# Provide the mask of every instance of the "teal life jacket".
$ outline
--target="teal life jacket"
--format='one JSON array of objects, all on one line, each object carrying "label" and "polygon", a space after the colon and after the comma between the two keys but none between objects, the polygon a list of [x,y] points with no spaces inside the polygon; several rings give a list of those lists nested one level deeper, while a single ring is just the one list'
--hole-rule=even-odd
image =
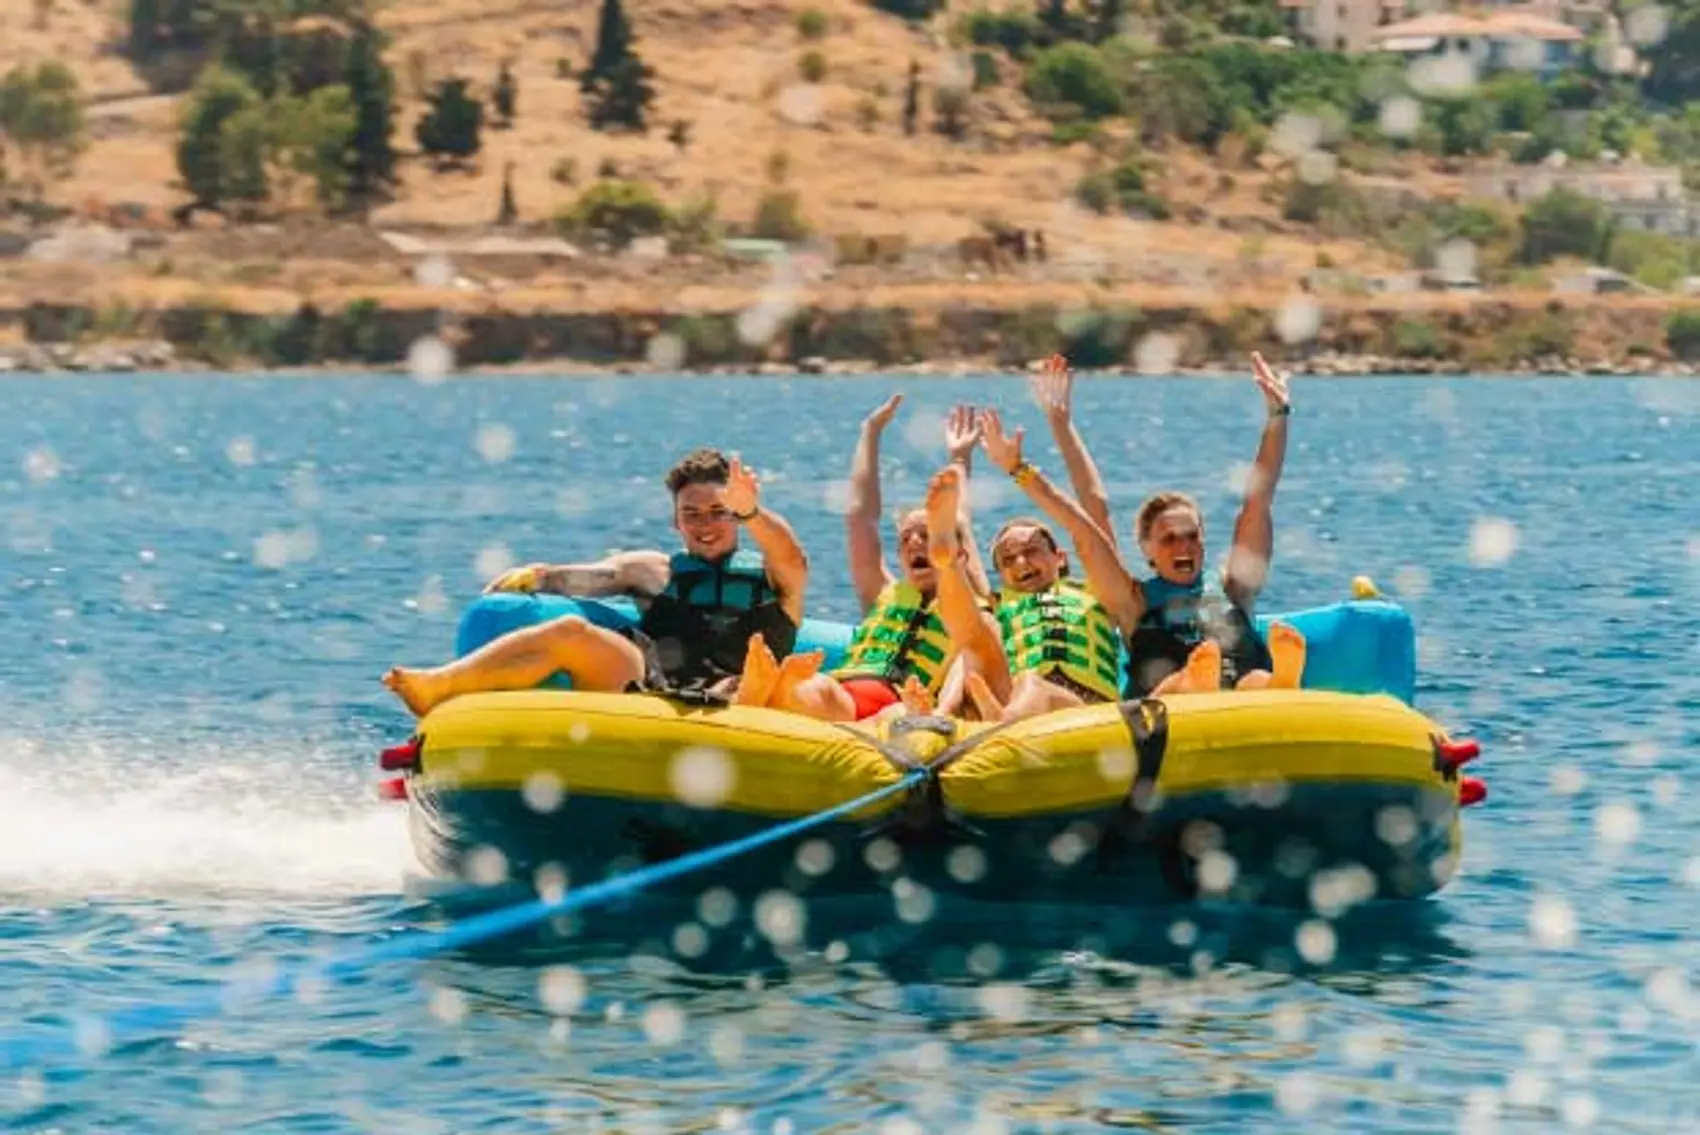
[{"label": "teal life jacket", "polygon": [[1144,697],[1167,676],[1182,668],[1193,648],[1206,639],[1215,641],[1222,649],[1222,688],[1231,689],[1246,672],[1273,668],[1269,653],[1248,612],[1232,601],[1215,581],[1207,588],[1203,571],[1187,586],[1156,577],[1140,580],[1146,603],[1145,613],[1128,641],[1128,663],[1124,697]]},{"label": "teal life jacket", "polygon": [[637,628],[653,642],[658,666],[667,684],[682,688],[702,687],[741,673],[751,635],[760,632],[776,658],[784,658],[793,651],[799,627],[784,610],[770,582],[761,553],[739,549],[718,561],[708,561],[682,551],[669,558],[670,575],[666,587],[647,604]]}]

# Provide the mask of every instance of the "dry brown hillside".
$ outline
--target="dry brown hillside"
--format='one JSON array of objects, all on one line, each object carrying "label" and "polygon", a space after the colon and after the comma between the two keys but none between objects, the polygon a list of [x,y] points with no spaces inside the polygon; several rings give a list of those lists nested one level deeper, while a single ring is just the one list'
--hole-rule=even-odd
[{"label": "dry brown hillside", "polygon": [[[595,29],[596,0],[393,0],[381,9],[403,105],[397,145],[410,150],[421,82],[458,72],[487,92],[502,59],[512,59],[519,85],[518,123],[509,131],[488,130],[477,171],[434,173],[421,162],[405,162],[400,194],[371,217],[382,226],[487,224],[496,216],[503,165],[512,161],[522,220],[544,221],[576,191],[551,177],[564,159],[572,159],[581,186],[607,160],[623,174],[652,181],[670,201],[711,190],[728,219],[750,218],[773,152],[783,150],[808,221],[822,233],[902,234],[913,248],[944,247],[993,220],[1046,231],[1055,272],[1172,284],[1247,284],[1260,278],[1283,289],[1325,249],[1338,266],[1373,270],[1395,266],[1383,250],[1346,242],[1322,244],[1278,220],[1262,169],[1222,169],[1190,153],[1169,154],[1158,189],[1178,206],[1175,224],[1094,215],[1074,204],[1071,189],[1097,158],[1085,144],[1060,150],[1016,88],[1008,61],[1002,86],[973,96],[969,139],[959,143],[927,131],[908,139],[899,127],[903,79],[912,58],[928,77],[950,63],[952,51],[938,32],[913,28],[856,0],[806,0],[829,16],[830,31],[815,45],[828,60],[825,82],[811,86],[798,76],[797,4],[781,0],[627,0],[640,51],[658,73],[657,127],[646,136],[599,135],[584,124],[576,82],[558,77],[558,61],[583,64]],[[129,201],[163,208],[182,203],[173,160],[177,98],[154,96],[117,51],[125,0],[55,0],[47,29],[32,27],[33,0],[0,0],[0,66],[52,56],[71,61],[91,95],[91,144],[72,178],[52,189],[55,200],[78,208]],[[667,141],[665,126],[678,118],[692,123],[692,142],[683,154]],[[858,123],[858,103],[876,104],[879,120],[868,130]]]}]

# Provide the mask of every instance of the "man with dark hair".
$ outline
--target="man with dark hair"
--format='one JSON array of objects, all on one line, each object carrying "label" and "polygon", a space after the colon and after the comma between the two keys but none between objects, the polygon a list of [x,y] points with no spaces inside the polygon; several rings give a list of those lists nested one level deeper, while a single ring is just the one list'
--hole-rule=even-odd
[{"label": "man with dark hair", "polygon": [[[472,692],[532,688],[555,672],[567,672],[575,689],[608,692],[629,690],[729,693],[742,667],[750,638],[759,633],[778,657],[791,653],[802,617],[808,562],[789,524],[759,504],[759,482],[739,460],[705,447],[686,456],[665,475],[684,549],[670,555],[659,551],[620,552],[596,563],[567,565],[532,564],[502,574],[485,591],[549,592],[586,597],[627,594],[638,600],[643,614],[635,630],[624,634],[593,625],[582,616],[570,615],[505,635],[461,659],[434,669],[391,668],[383,680],[419,717],[450,697]],[[755,550],[739,548],[740,527],[747,529]]]}]

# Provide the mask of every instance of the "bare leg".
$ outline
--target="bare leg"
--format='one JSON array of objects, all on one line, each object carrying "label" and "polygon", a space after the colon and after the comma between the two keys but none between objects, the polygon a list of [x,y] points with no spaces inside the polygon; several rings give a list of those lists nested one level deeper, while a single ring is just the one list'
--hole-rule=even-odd
[{"label": "bare leg", "polygon": [[751,636],[748,642],[746,656],[737,692],[731,701],[736,705],[761,707],[769,704],[779,677],[779,665],[760,632]]},{"label": "bare leg", "polygon": [[855,720],[856,711],[854,701],[847,690],[832,675],[818,673],[798,682],[787,691],[784,701],[776,697],[769,702],[771,707],[801,714],[829,722],[850,722]]},{"label": "bare leg", "polygon": [[977,710],[982,721],[989,722],[1001,720],[1005,711],[1005,705],[997,698],[981,675],[975,672],[967,675],[965,683],[968,694]]},{"label": "bare leg", "polygon": [[613,632],[591,625],[581,616],[569,615],[503,636],[467,656],[440,667],[425,669],[393,668],[384,675],[383,683],[398,695],[417,716],[423,716],[448,698],[475,692],[532,688],[558,670],[566,672],[578,690],[616,692],[643,678],[644,664],[642,653],[633,642]]},{"label": "bare leg", "polygon": [[958,656],[949,669],[937,695],[938,706],[937,713],[946,716],[962,716],[965,709],[972,710],[966,699],[965,680],[968,670],[961,655]]},{"label": "bare leg", "polygon": [[1155,698],[1180,693],[1186,692],[1186,681],[1187,675],[1185,669],[1179,669],[1171,673],[1161,680],[1146,696]]},{"label": "bare leg", "polygon": [[1003,720],[1016,720],[1086,704],[1076,693],[1053,683],[1036,673],[1028,672],[1017,677],[1014,684],[1012,696],[1003,713]]},{"label": "bare leg", "polygon": [[1240,677],[1234,688],[1238,690],[1255,690],[1268,688],[1272,686],[1273,674],[1267,670],[1259,669],[1251,671]]},{"label": "bare leg", "polygon": [[824,660],[824,651],[816,650],[798,654],[794,653],[781,660],[771,694],[764,704],[771,706],[783,706],[794,699],[796,689],[803,683],[816,677]]},{"label": "bare leg", "polygon": [[957,536],[956,527],[962,491],[962,471],[953,464],[936,474],[930,483],[926,501],[929,538],[929,554],[937,576],[938,613],[953,644],[964,655],[969,671],[982,675],[988,688],[998,697],[1007,697],[1010,687],[1009,670],[1000,635],[988,623],[975,598]]}]

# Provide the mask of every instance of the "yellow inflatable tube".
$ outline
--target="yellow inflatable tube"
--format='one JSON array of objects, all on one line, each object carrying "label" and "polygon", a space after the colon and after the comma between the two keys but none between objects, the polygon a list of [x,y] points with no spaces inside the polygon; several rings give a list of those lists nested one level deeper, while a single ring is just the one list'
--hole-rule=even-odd
[{"label": "yellow inflatable tube", "polygon": [[[806,881],[819,892],[877,893],[895,868],[936,889],[1000,898],[1120,902],[1190,893],[1196,882],[1189,850],[1199,829],[1239,856],[1251,898],[1303,895],[1302,879],[1255,883],[1259,860],[1366,866],[1387,897],[1419,897],[1445,884],[1460,848],[1460,776],[1440,727],[1396,697],[1305,690],[1228,692],[1076,708],[1002,726],[912,715],[875,723],[831,724],[769,709],[689,707],[658,696],[535,690],[464,696],[444,703],[419,723],[416,760],[406,773],[414,842],[422,862],[439,875],[465,876],[473,853],[497,852],[508,878],[525,878],[548,866],[581,880],[741,837],[779,821],[832,809],[927,766],[926,781],[814,831],[835,850],[833,875]],[[794,843],[736,868],[749,887],[797,886]],[[965,843],[977,847],[990,881],[962,881],[948,854]],[[901,869],[863,859],[868,842],[885,835],[904,847]],[[1093,854],[1056,862],[1057,835]]]}]

